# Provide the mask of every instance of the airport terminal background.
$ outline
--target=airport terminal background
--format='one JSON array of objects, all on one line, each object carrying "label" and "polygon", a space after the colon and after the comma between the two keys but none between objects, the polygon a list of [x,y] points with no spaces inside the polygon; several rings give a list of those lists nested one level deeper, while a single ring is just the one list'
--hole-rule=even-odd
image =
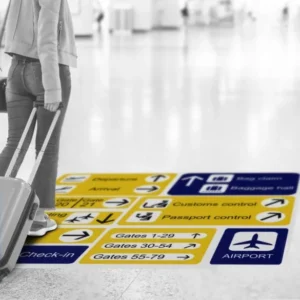
[{"label": "airport terminal background", "polygon": [[[234,173],[285,172],[300,173],[299,111],[300,75],[300,0],[197,0],[189,1],[189,19],[184,22],[181,13],[185,0],[68,0],[72,13],[79,57],[78,68],[72,70],[72,94],[62,134],[59,174],[82,174],[180,173]],[[296,204],[293,214],[293,222],[283,263],[275,266],[243,265],[217,265],[202,267],[151,266],[147,268],[123,268],[117,265],[108,268],[101,265],[95,268],[83,267],[48,269],[18,269],[0,285],[0,300],[20,299],[25,300],[45,299],[50,300],[72,299],[143,300],[207,300],[300,300],[300,257],[299,212]],[[32,144],[19,174],[20,178],[27,179],[34,160],[34,144]],[[0,114],[0,148],[4,147],[7,136],[7,116]],[[1,50],[1,76],[7,74],[10,60]],[[0,22],[2,23],[8,1],[0,0]],[[101,27],[96,21],[101,9],[104,15]]]}]

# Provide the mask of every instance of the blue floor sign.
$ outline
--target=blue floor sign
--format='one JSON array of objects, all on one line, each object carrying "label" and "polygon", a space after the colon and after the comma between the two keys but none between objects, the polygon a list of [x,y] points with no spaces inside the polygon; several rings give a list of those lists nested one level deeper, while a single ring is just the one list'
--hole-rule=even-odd
[{"label": "blue floor sign", "polygon": [[72,264],[90,247],[86,246],[24,246],[21,253],[19,257],[18,263],[21,264]]},{"label": "blue floor sign", "polygon": [[189,174],[183,174],[167,194],[176,196],[183,195],[292,195],[296,193],[299,180],[299,174],[287,173],[260,173],[250,174],[218,173],[212,174],[191,173]]},{"label": "blue floor sign", "polygon": [[227,229],[224,234],[217,248],[211,261],[211,264],[223,264],[238,265],[236,264],[245,265],[276,265],[281,264],[283,257],[286,242],[288,233],[288,229],[255,229]]}]

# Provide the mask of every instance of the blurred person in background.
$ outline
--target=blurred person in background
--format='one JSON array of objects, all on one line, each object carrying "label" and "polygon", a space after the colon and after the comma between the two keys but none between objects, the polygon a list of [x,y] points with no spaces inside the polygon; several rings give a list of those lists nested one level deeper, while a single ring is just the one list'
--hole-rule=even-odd
[{"label": "blurred person in background", "polygon": [[289,7],[287,3],[283,8],[282,11],[282,18],[284,22],[287,22],[289,18]]},{"label": "blurred person in background", "polygon": [[100,33],[101,29],[102,22],[105,16],[103,7],[100,1],[101,0],[93,0],[93,6],[95,17],[96,23],[97,21],[98,30]]},{"label": "blurred person in background", "polygon": [[181,10],[181,14],[183,18],[184,22],[184,25],[187,26],[189,17],[190,16],[189,9],[188,1],[186,1],[183,8]]}]

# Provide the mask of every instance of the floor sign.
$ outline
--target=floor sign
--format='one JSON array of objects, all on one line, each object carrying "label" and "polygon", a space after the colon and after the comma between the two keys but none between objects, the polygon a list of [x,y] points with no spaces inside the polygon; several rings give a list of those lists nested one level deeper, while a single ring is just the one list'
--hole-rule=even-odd
[{"label": "floor sign", "polygon": [[180,266],[239,265],[277,265],[282,263],[292,222],[298,188],[299,175],[287,173],[279,174],[274,173],[268,174],[258,173],[252,174],[217,173],[159,174],[67,174],[58,178],[56,189],[56,210],[47,214],[58,223],[58,229],[41,238],[28,238],[18,261],[18,268],[37,267],[53,267],[63,265],[132,265],[176,265]]},{"label": "floor sign", "polygon": [[281,264],[284,252],[288,231],[287,229],[257,229],[227,229],[224,234],[220,243],[217,248],[211,261],[211,264],[260,264],[264,265],[273,264]]}]

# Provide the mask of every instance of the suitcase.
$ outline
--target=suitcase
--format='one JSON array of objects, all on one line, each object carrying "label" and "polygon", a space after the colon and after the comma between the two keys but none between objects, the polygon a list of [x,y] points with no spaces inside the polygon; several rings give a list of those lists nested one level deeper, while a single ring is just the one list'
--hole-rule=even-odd
[{"label": "suitcase", "polygon": [[41,161],[44,153],[57,122],[61,112],[59,108],[56,112],[51,125],[40,152],[37,157],[36,161],[28,182],[26,182],[20,179],[11,178],[10,176],[17,160],[30,127],[37,111],[37,104],[35,104],[23,133],[20,141],[4,177],[0,177],[0,281],[12,271],[16,264],[23,247],[39,206],[39,200],[31,186]]}]

